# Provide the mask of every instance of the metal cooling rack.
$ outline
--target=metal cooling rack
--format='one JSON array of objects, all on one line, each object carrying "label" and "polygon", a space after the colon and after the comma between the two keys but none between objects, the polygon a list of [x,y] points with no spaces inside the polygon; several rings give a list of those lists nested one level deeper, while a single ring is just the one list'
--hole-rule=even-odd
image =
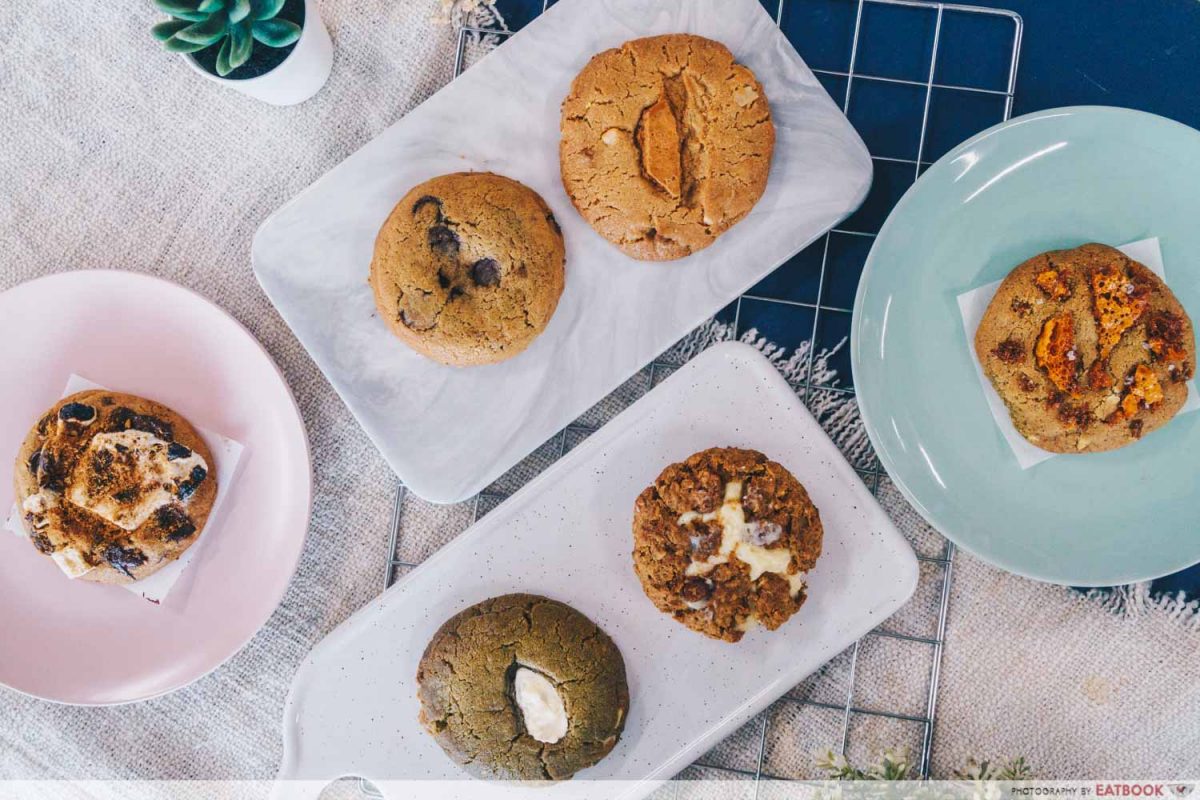
[{"label": "metal cooling rack", "polygon": [[[854,12],[847,70],[812,69],[815,73],[843,86],[842,110],[850,115],[854,88],[870,83],[907,85],[924,91],[924,100],[916,159],[872,156],[876,164],[910,165],[914,181],[932,161],[926,159],[931,100],[935,90],[1003,98],[1002,114],[988,124],[1009,119],[1012,109],[1023,28],[1021,17],[1012,11],[920,0],[776,0],[775,19],[782,27],[786,14],[790,23],[803,24],[805,13],[813,14],[821,4],[850,4]],[[915,763],[921,777],[929,777],[942,652],[944,646],[954,555],[954,545],[938,537],[940,551],[918,555],[927,587],[912,602],[927,602],[936,622],[933,636],[909,635],[882,627],[870,633],[839,658],[845,686],[836,702],[789,694],[742,729],[729,738],[755,738],[757,755],[752,761],[714,757],[720,746],[696,762],[680,777],[716,776],[755,781],[755,797],[760,779],[781,780],[818,775],[774,774],[766,760],[772,736],[788,735],[786,731],[771,729],[778,709],[789,705],[840,716],[840,732],[825,725],[830,740],[821,743],[820,748],[847,755],[856,719],[872,718],[902,722],[919,730],[919,760]],[[1003,55],[1008,59],[1007,81],[1001,89],[936,82],[939,53],[944,50],[945,22],[961,15],[990,19],[999,24],[1012,24]],[[873,7],[883,7],[933,18],[933,32],[925,81],[870,73],[858,69],[864,51],[863,20]],[[901,643],[908,647],[927,648],[928,680],[924,705],[920,713],[904,713],[876,702],[856,702],[855,686],[864,683],[872,666],[859,655],[875,638]],[[806,399],[811,391],[853,394],[854,388],[813,384],[811,368],[821,314],[849,314],[851,310],[825,304],[826,275],[832,235],[875,237],[870,233],[838,228],[810,247],[822,249],[816,304],[749,293],[737,299],[733,314],[734,338],[742,335],[742,305],[744,299],[805,306],[815,313],[808,342],[809,367],[803,380],[793,386]],[[385,587],[415,564],[397,557],[402,539],[406,490],[400,485],[392,521],[390,558],[385,571]],[[474,42],[483,37],[507,37],[511,31],[469,26],[461,28],[454,65],[455,77],[464,70]],[[596,428],[573,422],[537,451],[555,459]],[[643,394],[679,365],[659,357],[639,374]],[[508,495],[489,488],[473,498],[470,516],[472,522]],[[877,497],[888,478],[872,455],[870,465],[858,471]],[[887,47],[913,46],[911,42],[889,41]],[[376,794],[367,783],[362,791]],[[543,12],[551,3],[543,0]]]}]

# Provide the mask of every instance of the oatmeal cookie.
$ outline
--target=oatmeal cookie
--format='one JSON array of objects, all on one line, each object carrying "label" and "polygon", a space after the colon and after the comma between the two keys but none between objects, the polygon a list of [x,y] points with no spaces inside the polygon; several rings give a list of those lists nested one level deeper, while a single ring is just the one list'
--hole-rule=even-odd
[{"label": "oatmeal cookie", "polygon": [[479,778],[539,781],[566,779],[601,760],[614,748],[621,734],[630,705],[624,662],[613,640],[584,615],[565,604],[536,595],[512,594],[488,599],[463,610],[444,623],[427,646],[417,671],[420,722],[452,759]]},{"label": "oatmeal cookie", "polygon": [[735,642],[755,623],[774,630],[797,612],[806,599],[804,575],[813,568],[821,551],[823,529],[819,514],[802,485],[786,468],[757,451],[732,448],[713,448],[694,454],[682,463],[670,464],[636,500],[634,511],[634,566],[648,597],[660,609],[691,628],[717,639]]},{"label": "oatmeal cookie", "polygon": [[436,177],[415,187],[402,198],[379,231],[370,268],[370,281],[379,313],[395,335],[419,353],[453,367],[501,362],[520,353],[544,330],[552,316],[564,287],[565,250],[562,234],[551,211],[538,194],[514,180],[491,173],[458,173]]},{"label": "oatmeal cookie", "polygon": [[974,346],[983,369],[1007,407],[1015,427],[1028,441],[1045,450],[1061,453],[1093,452],[1115,449],[1129,444],[1167,423],[1184,404],[1195,363],[1195,346],[1191,321],[1174,295],[1155,273],[1111,247],[1094,243],[1038,255],[1016,267],[1000,285],[976,332]]},{"label": "oatmeal cookie", "polygon": [[767,99],[752,71],[736,62],[728,49],[718,42],[685,33],[637,39],[595,55],[575,79],[561,111],[560,167],[565,190],[580,213],[597,232],[636,260],[668,260],[682,258],[705,247],[748,214],[765,190],[776,136]]},{"label": "oatmeal cookie", "polygon": [[88,390],[62,399],[40,418],[20,447],[14,472],[15,494],[27,535],[38,550],[53,559],[69,577],[105,583],[126,583],[147,577],[179,557],[199,537],[215,500],[218,485],[212,455],[201,437],[185,419],[167,407],[144,398],[103,390]]}]

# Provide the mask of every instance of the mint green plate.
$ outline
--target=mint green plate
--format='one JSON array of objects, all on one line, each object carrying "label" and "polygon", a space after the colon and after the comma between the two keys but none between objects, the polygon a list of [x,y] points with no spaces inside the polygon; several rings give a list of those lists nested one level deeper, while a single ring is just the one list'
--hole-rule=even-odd
[{"label": "mint green plate", "polygon": [[1096,241],[1114,245],[1153,236],[1160,238],[1168,284],[1194,319],[1200,318],[1200,132],[1151,114],[1106,107],[1076,107],[1050,110],[1016,118],[975,136],[933,164],[900,201],[876,238],[857,291],[851,342],[853,370],[863,419],[884,467],[909,501],[936,528],[960,546],[1009,571],[1040,580],[1083,586],[1110,585],[1162,576],[1200,561],[1200,412],[1183,415],[1131,446],[1105,453],[1060,456],[1022,471],[993,421],[969,354],[956,299],[960,293],[1005,276],[1015,265],[1042,251]]}]

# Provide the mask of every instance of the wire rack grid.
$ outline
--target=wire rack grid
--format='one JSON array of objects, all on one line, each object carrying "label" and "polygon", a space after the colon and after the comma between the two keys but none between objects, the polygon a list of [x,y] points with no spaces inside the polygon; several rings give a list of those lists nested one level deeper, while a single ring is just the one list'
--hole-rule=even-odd
[{"label": "wire rack grid", "polygon": [[[962,98],[981,97],[993,99],[991,120],[974,117],[959,123],[954,143],[988,125],[1008,119],[1012,112],[1023,26],[1020,16],[1007,10],[920,0],[761,0],[785,32],[807,29],[811,20],[845,17],[848,55],[842,68],[812,68],[823,84],[859,129],[871,150],[879,185],[881,169],[908,174],[898,188],[893,180],[879,199],[867,198],[885,216],[900,194],[948,147],[930,145],[931,109],[939,93],[951,96],[950,109],[964,107]],[[913,742],[920,751],[915,767],[920,777],[929,777],[940,674],[954,561],[954,545],[932,532],[935,549],[917,547],[927,591],[923,592],[931,631],[915,633],[894,629],[886,622],[837,658],[841,672],[836,698],[793,691],[729,738],[742,738],[748,757],[730,759],[718,756],[719,746],[693,764],[681,777],[719,777],[754,781],[753,795],[758,798],[761,781],[811,777],[788,770],[773,771],[767,755],[771,740],[795,731],[773,730],[777,707],[808,708],[836,717],[836,725],[826,725],[821,749],[848,755],[856,719],[893,720],[914,728]],[[807,400],[815,392],[854,393],[854,386],[824,385],[814,381],[812,363],[824,317],[849,317],[851,309],[828,296],[832,246],[843,236],[869,242],[876,236],[869,224],[855,224],[856,214],[808,248],[813,263],[819,253],[815,301],[797,301],[754,287],[723,312],[730,318],[735,339],[747,328],[746,304],[798,306],[811,314],[807,352],[810,365],[793,387]],[[880,639],[926,649],[923,703],[900,711],[885,697],[859,698],[855,686],[861,689],[875,663],[864,664],[860,654]],[[959,26],[959,41],[953,42],[947,33],[959,18],[983,20],[1006,27],[1002,47],[992,47],[983,55],[999,59],[999,87],[978,86],[943,78],[939,56],[949,49],[979,58],[981,50],[970,38],[970,26]],[[921,73],[883,74],[864,63],[881,45],[877,33],[884,29],[914,34],[923,41],[917,47],[885,41],[885,45],[922,53]],[[920,92],[919,114],[907,119],[888,108],[856,118],[856,111],[871,101],[868,86],[899,87]],[[400,557],[407,492],[399,486],[391,527],[391,548],[383,582],[388,586],[417,563]],[[915,154],[911,157],[876,152],[875,138],[863,129],[892,130],[916,127]],[[540,448],[543,462],[552,462],[597,428],[577,420]],[[484,37],[506,38],[512,30],[467,26],[461,28],[453,70],[456,77],[466,68],[472,42]],[[873,454],[868,463],[855,465],[875,496],[895,490]],[[511,493],[493,486],[469,501],[472,523]],[[644,393],[679,365],[662,356],[643,369],[639,392]],[[869,22],[875,9],[883,9],[892,17]],[[915,26],[894,15],[922,15]],[[685,781],[678,781],[667,793],[682,794]],[[542,12],[552,3],[542,0]],[[362,791],[375,794],[366,784]]]}]

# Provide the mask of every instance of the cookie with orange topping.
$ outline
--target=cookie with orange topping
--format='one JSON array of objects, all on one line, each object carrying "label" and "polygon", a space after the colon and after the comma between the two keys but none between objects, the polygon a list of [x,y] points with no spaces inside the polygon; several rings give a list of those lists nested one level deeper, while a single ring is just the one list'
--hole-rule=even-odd
[{"label": "cookie with orange topping", "polygon": [[1017,266],[1000,285],[975,335],[975,349],[985,373],[1008,408],[1015,428],[1034,445],[1053,452],[1070,453],[1104,451],[1126,446],[1168,422],[1187,401],[1187,380],[1194,374],[1196,354],[1192,323],[1176,297],[1154,272],[1112,247],[1092,242],[1072,249],[1042,253]]}]

